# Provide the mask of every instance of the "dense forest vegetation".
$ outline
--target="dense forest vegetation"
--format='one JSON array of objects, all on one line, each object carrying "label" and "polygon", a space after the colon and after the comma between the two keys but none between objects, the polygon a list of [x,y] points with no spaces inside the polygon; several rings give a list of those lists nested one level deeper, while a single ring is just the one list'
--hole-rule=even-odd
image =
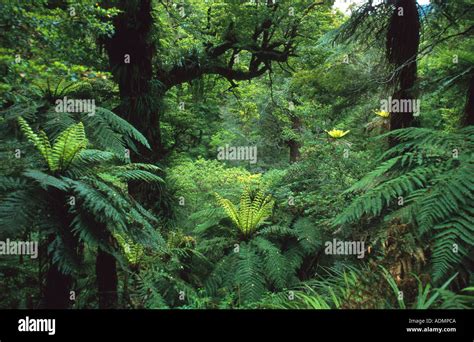
[{"label": "dense forest vegetation", "polygon": [[0,308],[35,308],[325,309],[472,308],[474,304],[474,56],[474,4],[469,0],[417,0],[357,1],[347,9],[343,1],[325,0],[124,0],[84,1],[52,0],[14,1],[0,0]]}]

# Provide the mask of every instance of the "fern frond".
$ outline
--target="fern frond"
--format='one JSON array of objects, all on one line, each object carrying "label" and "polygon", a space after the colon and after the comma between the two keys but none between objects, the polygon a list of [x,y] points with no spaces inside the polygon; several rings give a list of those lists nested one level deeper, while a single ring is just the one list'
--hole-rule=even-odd
[{"label": "fern frond", "polygon": [[48,163],[49,157],[48,147],[50,148],[49,142],[46,137],[46,139],[48,142],[47,146],[46,144],[45,146],[44,139],[45,134],[43,133],[41,137],[36,134],[29,125],[22,117],[18,117],[18,121],[20,128],[22,132],[26,137],[37,149]]},{"label": "fern frond", "polygon": [[242,303],[258,301],[265,292],[265,281],[260,260],[256,253],[246,246],[241,246],[239,254],[239,259],[237,263],[235,277],[235,283]]},{"label": "fern frond", "polygon": [[96,115],[101,117],[117,132],[128,137],[132,138],[147,148],[151,148],[148,142],[144,136],[132,125],[128,122],[122,118],[106,108],[98,107],[96,110]]},{"label": "fern frond", "polygon": [[295,232],[297,233],[297,237],[300,244],[306,253],[310,253],[315,251],[319,247],[322,245],[321,240],[321,235],[319,230],[310,219],[306,218],[302,218],[295,222],[294,227]]},{"label": "fern frond", "polygon": [[41,187],[46,190],[49,186],[53,187],[62,191],[66,191],[68,188],[68,184],[62,180],[56,177],[49,175],[38,170],[27,170],[22,174],[26,177],[34,180],[38,182]]},{"label": "fern frond", "polygon": [[251,197],[249,188],[245,188],[241,194],[239,208],[237,208],[230,200],[222,198],[219,194],[215,194],[219,204],[225,211],[231,220],[242,233],[244,237],[246,237],[254,233],[261,225],[265,223],[265,219],[269,217],[272,213],[274,202],[270,195],[263,197],[263,192],[259,189],[253,200]]},{"label": "fern frond", "polygon": [[281,290],[289,285],[289,280],[293,270],[285,256],[278,247],[268,240],[260,237],[255,237],[251,242],[259,251],[263,252],[264,258],[264,266],[263,268],[265,276],[267,277],[277,290]]},{"label": "fern frond", "polygon": [[222,198],[219,194],[216,193],[215,195],[217,199],[219,204],[224,210],[229,217],[240,230],[243,225],[240,221],[239,214],[236,207],[234,205],[230,200]]},{"label": "fern frond", "polygon": [[461,211],[456,215],[451,217],[445,222],[434,226],[434,230],[437,231],[433,238],[434,243],[433,248],[432,260],[433,270],[433,278],[435,282],[439,281],[455,267],[465,257],[471,252],[474,245],[474,210]]},{"label": "fern frond", "polygon": [[48,160],[51,171],[63,170],[68,168],[68,167],[79,152],[87,147],[88,141],[85,135],[84,127],[81,121],[79,123],[69,127],[57,137],[51,149],[50,156]]}]

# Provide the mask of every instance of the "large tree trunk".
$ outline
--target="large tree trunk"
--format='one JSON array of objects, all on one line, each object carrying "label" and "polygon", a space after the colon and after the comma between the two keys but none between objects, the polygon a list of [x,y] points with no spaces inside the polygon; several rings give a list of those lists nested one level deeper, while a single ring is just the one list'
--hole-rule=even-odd
[{"label": "large tree trunk", "polygon": [[[139,155],[131,155],[131,159],[135,162],[155,163],[161,159],[164,153],[160,129],[160,119],[158,109],[163,93],[160,89],[151,89],[151,83],[153,72],[152,61],[155,50],[151,36],[151,32],[153,24],[151,0],[141,0],[135,1],[120,0],[116,1],[105,1],[104,6],[118,8],[123,11],[114,18],[115,34],[110,38],[105,39],[104,43],[109,59],[110,67],[115,79],[119,86],[121,103],[116,112],[141,132],[147,139],[152,149],[137,145]],[[96,271],[100,308],[114,308],[118,306],[118,299],[117,288],[118,282],[116,262],[113,256],[99,248],[96,261]],[[129,192],[137,200],[143,203],[147,201],[146,196],[156,193],[149,187],[132,181],[129,185]]]},{"label": "large tree trunk", "polygon": [[[417,59],[420,37],[420,23],[416,0],[397,0],[387,31],[386,46],[387,59],[395,68],[394,86],[396,90],[391,98],[397,100],[411,100],[415,99],[413,91],[417,75]],[[395,130],[412,126],[414,119],[413,110],[402,112],[392,112],[390,116],[390,130]],[[394,145],[398,142],[391,138],[390,145]]]},{"label": "large tree trunk", "polygon": [[139,146],[140,155],[133,158],[137,161],[144,162],[155,162],[159,160],[164,150],[161,139],[158,110],[160,99],[160,89],[151,89],[151,83],[153,72],[152,62],[155,49],[151,36],[151,32],[153,24],[151,0],[129,1],[122,0],[118,1],[109,1],[108,5],[117,7],[124,12],[114,18],[115,33],[112,37],[105,40],[105,47],[108,54],[110,66],[115,79],[119,86],[121,101],[118,114],[128,121],[146,137],[151,146],[151,150]]},{"label": "large tree trunk", "polygon": [[45,309],[65,309],[69,308],[71,303],[70,298],[70,291],[72,283],[72,277],[68,275],[63,274],[58,268],[56,264],[52,264],[49,268],[46,277],[46,284],[44,296],[43,301],[41,307]]},{"label": "large tree trunk", "polygon": [[99,309],[112,309],[118,307],[118,290],[117,292],[118,282],[116,262],[115,257],[98,247],[96,262],[96,275],[98,288],[99,300]]}]

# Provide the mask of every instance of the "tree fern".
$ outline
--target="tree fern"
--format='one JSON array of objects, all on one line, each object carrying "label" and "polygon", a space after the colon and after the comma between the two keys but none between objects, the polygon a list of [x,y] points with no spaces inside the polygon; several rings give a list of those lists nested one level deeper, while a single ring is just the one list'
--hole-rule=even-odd
[{"label": "tree fern", "polygon": [[[377,217],[388,210],[387,220],[398,216],[416,225],[420,235],[426,236],[433,241],[433,274],[435,281],[441,280],[472,251],[474,244],[473,216],[474,208],[474,127],[467,127],[456,132],[448,133],[425,128],[410,128],[398,130],[382,135],[381,137],[393,136],[401,142],[384,153],[380,160],[381,165],[347,190],[357,195],[350,205],[332,221],[336,225],[354,223],[365,217]],[[401,197],[404,203],[397,203]]]},{"label": "tree fern", "polygon": [[219,204],[225,211],[229,217],[243,235],[245,237],[252,235],[264,222],[266,218],[267,218],[271,215],[274,204],[274,200],[271,199],[271,195],[265,196],[260,188],[252,199],[251,196],[250,188],[245,188],[241,195],[240,202],[238,209],[230,200],[222,198],[219,194],[215,194]]},{"label": "tree fern", "polygon": [[[45,133],[35,133],[24,119],[19,116],[18,120],[21,130],[43,158],[47,167],[40,169],[25,169],[18,180],[10,177],[0,178],[0,186],[5,189],[11,189],[12,193],[0,196],[0,223],[4,233],[10,226],[22,231],[30,231],[36,228],[43,234],[55,236],[54,242],[50,244],[49,249],[54,262],[58,264],[63,271],[69,272],[77,266],[74,249],[69,250],[63,234],[71,234],[87,245],[101,248],[112,254],[118,254],[104,237],[108,234],[120,236],[130,244],[140,243],[157,251],[163,245],[164,241],[157,229],[158,220],[128,194],[127,181],[138,180],[148,182],[163,182],[162,178],[157,175],[159,168],[152,165],[131,163],[124,165],[116,155],[110,152],[86,149],[88,143],[83,124],[79,122],[74,124],[58,134],[53,145]],[[64,227],[64,219],[57,217],[60,212],[70,217],[70,226]],[[51,213],[44,217],[46,212]]]}]

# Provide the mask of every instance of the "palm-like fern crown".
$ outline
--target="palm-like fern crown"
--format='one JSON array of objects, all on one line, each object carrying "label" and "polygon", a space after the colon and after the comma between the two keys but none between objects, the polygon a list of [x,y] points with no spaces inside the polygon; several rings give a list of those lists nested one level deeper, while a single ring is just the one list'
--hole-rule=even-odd
[{"label": "palm-like fern crown", "polygon": [[72,125],[61,133],[56,139],[52,146],[49,139],[44,131],[40,131],[37,135],[22,117],[18,117],[20,129],[30,142],[32,142],[37,149],[44,158],[48,166],[50,171],[54,172],[59,171],[64,171],[72,162],[79,152],[86,148],[88,143],[82,122]]},{"label": "palm-like fern crown", "polygon": [[272,213],[273,207],[275,202],[270,195],[265,196],[262,190],[258,189],[254,197],[251,199],[251,190],[247,186],[241,194],[239,207],[237,208],[230,200],[222,198],[219,194],[215,194],[219,204],[221,206],[232,221],[242,233],[244,237],[248,237],[257,230]]},{"label": "palm-like fern crown", "polygon": [[[391,214],[387,216],[388,220],[399,216],[407,222],[414,222],[421,236],[426,236],[433,231],[433,275],[436,281],[446,277],[449,271],[471,252],[474,243],[474,127],[468,127],[455,132],[449,133],[423,128],[410,128],[398,130],[385,134],[379,137],[393,136],[401,142],[386,152],[381,158],[379,166],[351,187],[347,192],[361,193],[334,221],[335,226],[356,222],[365,216],[380,216],[383,210],[392,210]],[[402,205],[399,201],[400,195],[403,200]]]}]

